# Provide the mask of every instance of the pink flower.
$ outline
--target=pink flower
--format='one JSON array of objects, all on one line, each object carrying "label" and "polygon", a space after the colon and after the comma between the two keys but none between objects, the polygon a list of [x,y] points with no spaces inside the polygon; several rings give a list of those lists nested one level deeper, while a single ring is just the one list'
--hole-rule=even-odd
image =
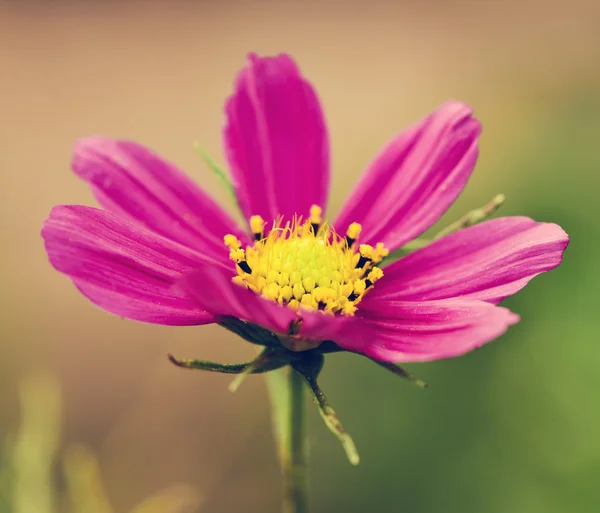
[{"label": "pink flower", "polygon": [[329,140],[317,94],[288,55],[260,58],[252,54],[246,67],[238,74],[233,95],[227,100],[224,142],[233,186],[248,227],[242,229],[218,204],[173,165],[136,143],[91,136],[76,143],[73,171],[89,183],[102,209],[74,205],[54,207],[42,231],[51,264],[72,279],[80,291],[100,308],[129,319],[167,325],[198,325],[238,319],[276,335],[285,347],[299,350],[318,346],[323,341],[333,341],[338,347],[382,361],[400,362],[433,360],[461,355],[503,334],[519,317],[497,303],[524,287],[530,279],[559,265],[569,237],[559,226],[522,217],[500,217],[451,234],[385,267],[380,265],[387,252],[398,249],[431,227],[455,200],[467,182],[477,158],[480,124],[468,106],[451,100],[391,140],[374,159],[331,225],[322,220],[329,190]]}]

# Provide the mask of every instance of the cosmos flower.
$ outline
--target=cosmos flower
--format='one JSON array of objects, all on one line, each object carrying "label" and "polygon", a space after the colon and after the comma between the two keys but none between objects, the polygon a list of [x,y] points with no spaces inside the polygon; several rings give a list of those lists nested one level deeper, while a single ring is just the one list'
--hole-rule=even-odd
[{"label": "cosmos flower", "polygon": [[218,322],[252,340],[267,336],[293,351],[305,351],[325,343],[384,362],[428,361],[461,355],[501,335],[520,318],[497,303],[523,288],[530,279],[557,266],[568,243],[567,234],[556,224],[536,222],[526,217],[501,217],[454,232],[385,266],[386,257],[429,229],[457,198],[469,178],[477,160],[480,124],[468,106],[451,100],[393,138],[370,163],[336,218],[325,218],[330,179],[329,138],[323,114],[314,89],[288,55],[261,58],[253,54],[236,79],[234,92],[226,102],[223,138],[233,188],[247,225],[241,228],[230,215],[175,166],[137,143],[94,136],[76,142],[72,170],[89,183],[102,209],[73,205],[55,206],[41,231],[51,264],[69,277],[84,295],[101,308],[125,318],[165,325],[200,325]]}]

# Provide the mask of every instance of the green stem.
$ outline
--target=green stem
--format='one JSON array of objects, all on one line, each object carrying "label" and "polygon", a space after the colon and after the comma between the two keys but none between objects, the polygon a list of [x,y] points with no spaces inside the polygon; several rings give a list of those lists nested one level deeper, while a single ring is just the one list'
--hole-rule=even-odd
[{"label": "green stem", "polygon": [[305,386],[303,376],[291,367],[288,375],[289,394],[288,398],[289,404],[288,417],[286,427],[286,433],[283,441],[281,464],[284,484],[283,513],[306,513],[308,509],[308,490],[306,416]]},{"label": "green stem", "polygon": [[470,211],[459,219],[439,232],[434,236],[434,240],[438,239],[455,232],[479,223],[486,219],[496,211],[505,201],[505,196],[502,194],[497,194],[492,200],[482,207]]}]

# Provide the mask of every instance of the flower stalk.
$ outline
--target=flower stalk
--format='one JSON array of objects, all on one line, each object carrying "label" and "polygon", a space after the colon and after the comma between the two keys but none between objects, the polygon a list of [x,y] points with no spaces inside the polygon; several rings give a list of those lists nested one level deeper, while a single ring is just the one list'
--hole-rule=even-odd
[{"label": "flower stalk", "polygon": [[307,443],[305,387],[303,375],[291,367],[287,379],[288,396],[287,419],[285,426],[286,433],[282,441],[281,462],[281,467],[283,478],[283,513],[306,513],[308,509],[308,466]]}]

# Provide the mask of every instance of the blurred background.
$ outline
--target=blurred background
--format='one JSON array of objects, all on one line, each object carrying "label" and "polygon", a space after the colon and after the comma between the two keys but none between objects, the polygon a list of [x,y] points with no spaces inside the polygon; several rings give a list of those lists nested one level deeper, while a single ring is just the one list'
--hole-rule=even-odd
[{"label": "blurred background", "polygon": [[220,134],[223,102],[248,51],[292,54],[319,91],[331,132],[333,152],[333,189],[329,211],[333,215],[371,157],[392,135],[451,97],[471,103],[484,126],[479,164],[463,196],[445,218],[446,224],[501,192],[508,197],[500,215],[522,214],[561,224],[573,238],[562,265],[506,302],[523,320],[498,341],[460,359],[407,366],[431,385],[427,391],[417,390],[355,355],[329,356],[321,383],[361,452],[360,467],[350,467],[339,445],[310,408],[311,481],[313,512],[486,513],[579,513],[600,511],[600,362],[598,193],[600,189],[600,4],[592,0],[426,1],[322,1],[88,2],[0,2],[0,238],[1,242],[0,403],[0,511],[13,513],[277,512],[280,500],[280,478],[270,429],[268,400],[262,377],[250,377],[235,395],[226,390],[230,377],[181,370],[168,363],[166,354],[227,362],[246,361],[255,350],[218,327],[167,328],[126,321],[98,310],[48,265],[38,231],[53,204],[94,204],[88,188],[70,172],[71,147],[77,137],[97,133],[137,140],[177,163],[231,209],[227,194],[192,149],[196,140],[222,165]]}]

